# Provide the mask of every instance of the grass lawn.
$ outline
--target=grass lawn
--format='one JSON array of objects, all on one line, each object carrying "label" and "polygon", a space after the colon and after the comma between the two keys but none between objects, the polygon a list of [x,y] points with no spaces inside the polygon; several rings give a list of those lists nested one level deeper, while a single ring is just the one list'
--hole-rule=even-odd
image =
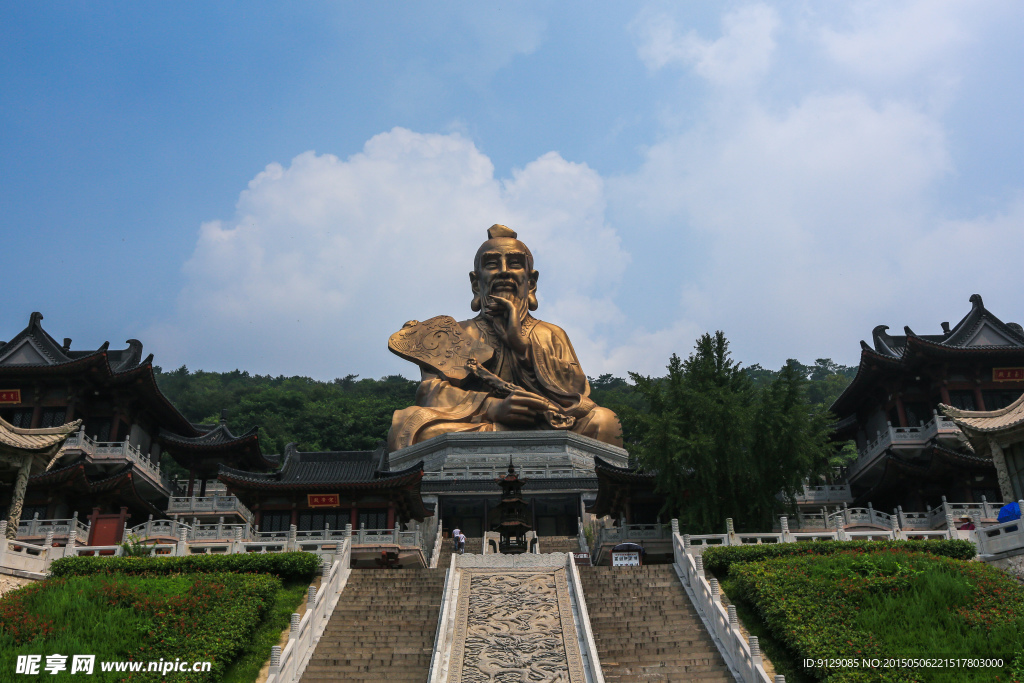
[{"label": "grass lawn", "polygon": [[[202,574],[164,576],[104,574],[53,579],[9,593],[0,600],[0,681],[21,678],[15,674],[17,655],[43,655],[39,678],[56,681],[83,681],[83,673],[71,674],[71,655],[96,655],[94,674],[85,678],[96,681],[220,681],[232,661],[259,652],[261,665],[271,646],[262,647],[261,632],[276,628],[276,637],[289,621],[279,613],[301,602],[306,583],[296,581],[284,588],[276,576],[253,574],[206,573]],[[165,676],[147,671],[132,674],[101,671],[101,662],[149,661],[212,661],[210,673],[170,673]],[[67,655],[66,669],[53,675],[44,669],[49,655]],[[258,664],[250,677],[232,679],[252,681],[259,669]]]},{"label": "grass lawn", "polygon": [[[1024,649],[1024,589],[1003,573],[984,564],[888,548],[879,552],[861,551],[826,555],[798,555],[757,562],[731,564],[722,583],[751,633],[759,636],[778,672],[792,681],[1010,681],[1019,679],[1012,667],[1014,657]],[[1003,668],[938,668],[900,666],[869,671],[850,666],[802,667],[803,658],[843,659],[934,658],[1002,658]]]}]

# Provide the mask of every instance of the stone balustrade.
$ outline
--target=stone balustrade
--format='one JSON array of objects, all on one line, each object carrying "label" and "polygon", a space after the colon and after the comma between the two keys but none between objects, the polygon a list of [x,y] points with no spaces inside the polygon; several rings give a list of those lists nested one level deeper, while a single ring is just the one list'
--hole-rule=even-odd
[{"label": "stone balustrade", "polygon": [[919,426],[905,427],[894,427],[888,422],[885,431],[876,431],[876,437],[859,450],[858,458],[848,468],[847,477],[852,479],[874,463],[881,454],[890,447],[916,447],[923,446],[936,436],[952,437],[961,432],[953,421],[939,414],[933,409],[933,416],[928,422]]},{"label": "stone balustrade", "polygon": [[44,537],[50,534],[53,539],[68,542],[79,542],[84,544],[88,541],[89,527],[78,519],[78,515],[76,511],[69,519],[39,519],[37,514],[30,520],[21,520],[18,526],[17,536],[22,539],[40,537]]},{"label": "stone balustrade", "polygon": [[173,490],[170,482],[162,473],[159,461],[153,462],[129,441],[117,442],[97,442],[86,434],[83,427],[76,433],[70,436],[65,443],[65,449],[70,450],[79,450],[85,453],[91,461],[98,462],[116,460],[127,460],[137,465],[139,470],[150,478],[154,484],[162,487],[165,496]]},{"label": "stone balustrade", "polygon": [[243,518],[247,524],[252,525],[254,517],[252,513],[236,496],[216,493],[212,495],[202,496],[170,496],[167,512],[170,513],[200,515],[217,513],[224,514],[236,514]]},{"label": "stone balustrade", "polygon": [[631,525],[623,525],[607,528],[599,528],[595,542],[595,549],[607,544],[615,544],[640,540],[671,539],[671,527],[667,524],[633,524]]},{"label": "stone balustrade", "polygon": [[960,520],[963,516],[971,517],[976,527],[981,525],[985,519],[995,519],[1003,503],[997,502],[988,502],[983,495],[981,502],[957,502],[951,503],[943,496],[940,506],[921,512],[906,512],[900,507],[894,509],[892,515],[875,509],[870,504],[866,507],[848,507],[844,505],[832,512],[810,513],[799,511],[791,528],[805,530],[828,530],[861,525],[881,527],[887,529],[919,530],[923,531],[943,529],[948,523],[947,519]]}]

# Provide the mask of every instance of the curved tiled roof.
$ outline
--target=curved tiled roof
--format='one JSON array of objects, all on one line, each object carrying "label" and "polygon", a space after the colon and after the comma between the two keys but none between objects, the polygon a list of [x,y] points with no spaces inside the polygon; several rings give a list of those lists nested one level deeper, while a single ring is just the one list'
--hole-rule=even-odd
[{"label": "curved tiled roof", "polygon": [[381,469],[384,453],[382,448],[375,451],[300,452],[290,443],[284,454],[284,463],[279,471],[270,473],[259,473],[240,470],[221,465],[218,478],[225,483],[240,488],[266,490],[297,489],[319,490],[325,488],[335,489],[340,488],[381,489],[420,483],[423,473],[423,461],[404,470],[392,472]]},{"label": "curved tiled roof", "polygon": [[104,357],[112,373],[125,372],[141,364],[143,344],[135,339],[127,339],[128,348],[121,350],[109,351],[109,341],[94,350],[70,350],[71,339],[66,339],[63,345],[59,344],[41,327],[42,313],[32,312],[28,326],[7,343],[0,345],[0,365],[7,367],[26,366],[30,367],[49,366],[60,366],[78,363],[86,359]]},{"label": "curved tiled roof", "polygon": [[1015,323],[1004,323],[985,308],[981,295],[975,294],[969,298],[973,308],[954,327],[942,322],[943,333],[936,335],[917,335],[908,327],[904,327],[905,335],[888,335],[888,326],[878,325],[872,332],[872,346],[861,340],[861,359],[856,376],[829,408],[836,416],[843,417],[856,408],[862,390],[874,385],[877,374],[906,366],[920,358],[951,358],[975,356],[1000,356],[1024,361],[1024,328]]},{"label": "curved tiled roof", "polygon": [[73,433],[78,429],[82,421],[76,420],[70,423],[56,427],[31,429],[27,428],[18,428],[0,418],[0,448],[36,454],[45,452],[63,443]]}]

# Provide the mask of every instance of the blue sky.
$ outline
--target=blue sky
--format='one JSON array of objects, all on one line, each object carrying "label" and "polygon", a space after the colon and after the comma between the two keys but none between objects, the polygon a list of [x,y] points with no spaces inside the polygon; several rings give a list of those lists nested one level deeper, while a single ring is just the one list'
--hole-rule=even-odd
[{"label": "blue sky", "polygon": [[138,337],[162,366],[332,377],[413,372],[386,351],[386,337],[409,318],[470,315],[467,272],[487,225],[506,222],[533,248],[541,275],[539,317],[566,327],[588,374],[660,373],[672,351],[686,355],[701,332],[724,329],[738,360],[777,367],[788,357],[856,363],[860,341],[879,323],[929,334],[965,315],[974,292],[1003,320],[1024,322],[1019,296],[1024,249],[1024,6],[1017,2],[911,2],[789,3],[572,3],[462,4],[252,3],[7,3],[0,24],[0,216],[7,295],[0,311],[0,340],[14,335],[38,309],[48,332],[84,348]]}]

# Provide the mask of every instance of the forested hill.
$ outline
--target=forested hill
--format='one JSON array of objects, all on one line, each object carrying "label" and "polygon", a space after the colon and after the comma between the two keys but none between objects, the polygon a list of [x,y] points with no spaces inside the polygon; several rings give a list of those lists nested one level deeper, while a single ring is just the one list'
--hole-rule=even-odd
[{"label": "forested hill", "polygon": [[[237,434],[259,425],[261,445],[265,453],[281,453],[288,442],[296,442],[300,450],[371,450],[386,438],[393,412],[414,403],[417,382],[395,375],[376,380],[352,375],[330,381],[319,381],[304,377],[263,376],[237,370],[229,372],[190,371],[183,366],[169,373],[155,367],[158,384],[165,395],[190,421],[198,423],[217,423],[223,408],[227,410],[229,428]],[[627,442],[631,440],[637,415],[647,412],[646,402],[629,381],[609,375],[591,379],[592,397],[600,405],[611,408],[622,416]],[[856,368],[838,365],[827,359],[820,359],[808,367],[790,360],[807,381],[806,390],[808,402],[828,407],[856,374]],[[758,388],[769,384],[779,373],[754,364],[745,370]]]}]

